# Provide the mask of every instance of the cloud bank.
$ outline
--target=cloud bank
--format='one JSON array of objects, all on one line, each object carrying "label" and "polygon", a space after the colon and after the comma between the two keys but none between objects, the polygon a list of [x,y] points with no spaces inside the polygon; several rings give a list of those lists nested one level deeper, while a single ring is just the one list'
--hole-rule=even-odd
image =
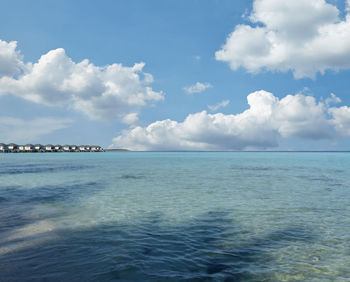
[{"label": "cloud bank", "polygon": [[346,16],[344,20],[340,19],[338,9],[324,0],[255,0],[253,4],[253,10],[249,17],[251,25],[237,25],[232,33],[227,37],[226,42],[215,55],[217,60],[228,63],[232,70],[236,70],[241,67],[252,73],[257,73],[263,70],[286,72],[291,70],[296,79],[307,77],[314,78],[319,71],[322,75],[327,69],[336,71],[350,68],[350,25],[349,2],[347,0]]},{"label": "cloud bank", "polygon": [[205,111],[188,115],[183,122],[173,121],[169,119],[155,122],[145,127],[136,127],[132,129],[123,131],[121,135],[113,139],[112,147],[125,148],[136,150],[234,150],[266,149],[278,147],[281,138],[297,138],[307,140],[331,139],[342,137],[350,137],[350,108],[346,106],[338,107],[330,107],[327,103],[319,102],[313,97],[300,94],[288,95],[281,99],[277,98],[271,93],[261,90],[248,95],[247,100],[250,108],[239,114],[225,115],[221,113],[209,114]]},{"label": "cloud bank", "polygon": [[138,63],[131,67],[127,67],[120,64],[113,64],[100,67],[93,64],[86,59],[77,63],[67,56],[64,49],[60,48],[52,50],[45,54],[35,63],[24,63],[20,54],[16,49],[17,43],[0,41],[0,95],[11,94],[36,103],[53,106],[67,105],[71,108],[84,114],[94,120],[121,120],[125,119],[130,123],[132,113],[134,121],[140,108],[163,99],[163,93],[154,91],[149,85],[154,81],[151,74],[143,72],[144,63]]}]

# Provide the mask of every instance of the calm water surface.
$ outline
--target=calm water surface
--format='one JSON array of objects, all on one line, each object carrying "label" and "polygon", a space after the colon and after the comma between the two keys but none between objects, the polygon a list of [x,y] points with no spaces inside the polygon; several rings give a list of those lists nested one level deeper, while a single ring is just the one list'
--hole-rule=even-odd
[{"label": "calm water surface", "polygon": [[0,154],[0,281],[176,281],[180,280],[195,281],[350,281],[350,153],[155,153],[106,153],[8,154]]}]

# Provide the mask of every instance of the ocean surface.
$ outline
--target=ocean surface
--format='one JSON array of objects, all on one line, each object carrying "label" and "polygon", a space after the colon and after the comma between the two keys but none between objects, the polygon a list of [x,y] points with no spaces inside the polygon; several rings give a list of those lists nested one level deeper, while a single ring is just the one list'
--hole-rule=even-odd
[{"label": "ocean surface", "polygon": [[0,281],[208,281],[350,281],[350,153],[232,152],[173,152],[108,152],[100,153],[0,154]]}]

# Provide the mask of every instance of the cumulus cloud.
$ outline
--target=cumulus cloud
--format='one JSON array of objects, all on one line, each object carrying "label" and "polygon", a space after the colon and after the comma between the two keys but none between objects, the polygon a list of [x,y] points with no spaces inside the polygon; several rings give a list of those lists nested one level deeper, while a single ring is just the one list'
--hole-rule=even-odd
[{"label": "cumulus cloud", "polygon": [[346,106],[341,106],[343,107],[337,108],[334,107],[329,109],[329,113],[334,117],[331,121],[332,125],[334,126],[337,133],[342,137],[350,137],[350,107]]},{"label": "cumulus cloud", "polygon": [[[237,25],[234,30],[227,38],[226,42],[215,55],[217,60],[227,62],[234,71],[243,66],[249,73],[257,73],[262,70],[285,72],[291,70],[295,78],[301,78],[305,77],[314,78],[317,72],[323,73],[327,70],[338,70],[350,68],[350,14],[343,20],[339,19],[339,9],[323,0],[287,0],[283,1],[277,0],[254,0],[253,9],[249,17],[251,25]],[[349,0],[346,11],[349,13]]]},{"label": "cumulus cloud", "polygon": [[16,50],[17,46],[17,42],[15,41],[8,42],[0,40],[0,77],[6,75],[13,75],[19,73],[25,66],[23,62],[22,61],[22,56],[19,51]]},{"label": "cumulus cloud", "polygon": [[185,92],[187,92],[189,94],[199,93],[204,91],[209,88],[214,87],[209,83],[205,83],[197,82],[193,85],[184,87]]},{"label": "cumulus cloud", "polygon": [[8,143],[11,142],[21,143],[34,142],[38,140],[41,136],[52,133],[52,132],[69,127],[73,122],[72,120],[68,119],[51,118],[51,117],[31,119],[24,119],[9,117],[0,117],[0,134],[2,142]]},{"label": "cumulus cloud", "polygon": [[[0,51],[0,94],[12,94],[30,101],[51,106],[66,105],[73,109],[82,113],[95,120],[111,120],[122,119],[129,114],[133,113],[139,108],[163,99],[163,93],[154,91],[149,85],[154,81],[151,74],[143,72],[144,63],[138,63],[131,67],[127,67],[120,64],[113,64],[100,67],[93,64],[86,59],[77,63],[67,56],[63,48],[52,50],[45,54],[34,64],[29,63],[24,65],[14,42],[6,43],[1,42],[9,50],[6,54]],[[10,63],[1,58],[6,58]]]},{"label": "cumulus cloud", "polygon": [[130,125],[135,123],[139,120],[138,115],[138,113],[132,113],[125,115],[122,120],[125,124],[130,124]]},{"label": "cumulus cloud", "polygon": [[211,111],[216,111],[221,108],[225,107],[231,102],[228,100],[224,100],[214,105],[208,105],[208,109]]},{"label": "cumulus cloud", "polygon": [[113,139],[112,147],[126,148],[134,150],[231,150],[264,149],[278,147],[280,140],[284,138],[297,138],[305,140],[311,140],[330,139],[343,136],[350,136],[350,107],[331,108],[325,103],[316,101],[314,97],[301,94],[288,95],[281,99],[268,92],[261,90],[248,95],[247,100],[250,107],[242,113],[225,115],[221,113],[209,114],[205,111],[188,115],[183,122],[169,120],[157,121],[145,127],[137,127],[125,131],[119,136]]}]

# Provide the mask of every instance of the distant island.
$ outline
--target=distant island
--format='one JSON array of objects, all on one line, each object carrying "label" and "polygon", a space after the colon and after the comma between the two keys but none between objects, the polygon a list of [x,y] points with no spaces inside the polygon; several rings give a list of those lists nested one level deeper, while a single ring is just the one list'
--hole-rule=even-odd
[{"label": "distant island", "polygon": [[8,144],[0,143],[0,153],[28,153],[51,152],[102,152],[106,151],[100,146],[96,145],[54,145],[50,144],[44,145],[38,144],[32,145],[34,144],[19,145],[12,143]]}]

